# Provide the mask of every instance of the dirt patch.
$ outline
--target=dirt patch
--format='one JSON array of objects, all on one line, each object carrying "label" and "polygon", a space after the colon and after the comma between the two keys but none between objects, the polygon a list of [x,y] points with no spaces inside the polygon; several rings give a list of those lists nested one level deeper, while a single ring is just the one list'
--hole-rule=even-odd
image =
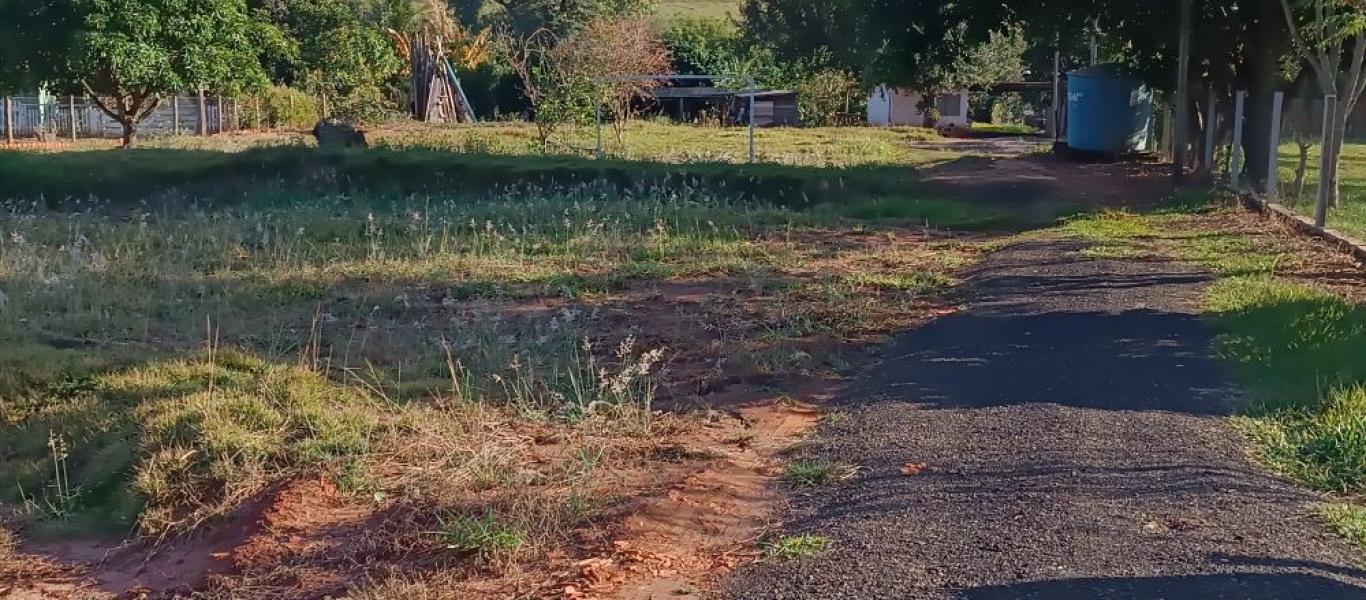
[{"label": "dirt patch", "polygon": [[970,163],[951,162],[928,170],[925,179],[928,190],[959,198],[1012,206],[1063,202],[1086,208],[1106,207],[1113,208],[1148,209],[1166,203],[1176,189],[1167,166],[1154,162],[1082,162],[1052,155],[1024,156],[1002,153],[988,155],[984,159]]},{"label": "dirt patch", "polygon": [[717,579],[758,555],[754,543],[767,531],[783,497],[777,487],[781,453],[802,438],[819,420],[821,412],[814,405],[782,400],[734,408],[736,418],[710,422],[699,441],[723,454],[670,486],[662,496],[643,500],[621,519],[606,542],[564,571],[548,588],[551,596],[569,599],[598,598],[637,600],[691,594],[711,588]]}]

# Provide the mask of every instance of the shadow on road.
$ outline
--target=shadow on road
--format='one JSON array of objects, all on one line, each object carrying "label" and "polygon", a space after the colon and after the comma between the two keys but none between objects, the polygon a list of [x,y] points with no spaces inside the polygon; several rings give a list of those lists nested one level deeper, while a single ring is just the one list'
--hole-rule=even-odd
[{"label": "shadow on road", "polygon": [[982,587],[964,591],[958,597],[964,600],[1018,600],[1078,598],[1117,600],[1185,600],[1308,600],[1360,599],[1366,597],[1366,590],[1320,575],[1303,573],[1262,574],[1258,573],[1190,575],[1161,577],[1115,578],[1089,578],[1025,583],[1010,585]]}]

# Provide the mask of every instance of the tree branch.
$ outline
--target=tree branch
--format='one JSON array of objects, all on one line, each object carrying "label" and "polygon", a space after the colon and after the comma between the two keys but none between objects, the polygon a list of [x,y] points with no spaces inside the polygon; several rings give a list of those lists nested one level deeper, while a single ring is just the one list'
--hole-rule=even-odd
[{"label": "tree branch", "polygon": [[[1331,71],[1317,61],[1317,57],[1305,42],[1296,23],[1293,12],[1290,6],[1290,0],[1280,0],[1291,38],[1295,46],[1303,52],[1306,60],[1316,72],[1321,87],[1325,93],[1336,93],[1336,80]],[[1321,10],[1321,6],[1316,3],[1316,8]]]},{"label": "tree branch", "polygon": [[124,123],[124,116],[109,107],[98,95],[84,79],[81,83],[86,92],[98,108],[103,112],[120,123]]}]

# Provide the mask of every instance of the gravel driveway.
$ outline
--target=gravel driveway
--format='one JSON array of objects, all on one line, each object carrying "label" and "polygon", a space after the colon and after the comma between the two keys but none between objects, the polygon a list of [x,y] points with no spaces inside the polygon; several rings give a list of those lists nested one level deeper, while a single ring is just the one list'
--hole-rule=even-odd
[{"label": "gravel driveway", "polygon": [[[1209,276],[1187,265],[1159,260],[1091,260],[1075,254],[1080,244],[1060,239],[1015,244],[990,256],[964,289],[967,309],[906,334],[887,349],[882,364],[845,394],[838,418],[826,423],[802,455],[859,465],[855,479],[797,497],[784,528],[827,536],[832,547],[817,557],[791,561],[767,560],[737,572],[721,595],[738,599],[929,598],[1200,598],[1366,598],[1366,573],[1353,566],[1361,557],[1305,514],[1317,497],[1262,472],[1246,457],[1246,446],[1225,419],[1239,398],[1226,373],[1208,353],[1212,332],[1196,317],[1199,295]],[[927,465],[915,476],[900,472],[906,463]]]}]

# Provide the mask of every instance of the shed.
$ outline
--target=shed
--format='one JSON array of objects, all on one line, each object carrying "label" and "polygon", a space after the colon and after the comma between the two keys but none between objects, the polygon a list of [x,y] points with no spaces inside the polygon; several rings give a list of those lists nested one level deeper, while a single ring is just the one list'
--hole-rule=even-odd
[{"label": "shed", "polygon": [[[872,125],[898,125],[925,126],[925,114],[920,107],[922,96],[919,92],[891,87],[885,84],[874,87],[867,101],[868,123]],[[939,127],[967,129],[971,127],[971,118],[969,112],[968,90],[961,89],[938,95],[936,99],[936,106],[939,112]]]},{"label": "shed", "polygon": [[[746,125],[749,121],[748,111],[751,93],[747,90],[737,90],[707,86],[687,87],[666,87],[654,89],[648,92],[658,103],[657,111],[681,122],[699,121],[706,112],[721,117],[725,125]],[[753,94],[755,126],[796,126],[799,122],[798,95],[794,90],[755,90]]]}]

